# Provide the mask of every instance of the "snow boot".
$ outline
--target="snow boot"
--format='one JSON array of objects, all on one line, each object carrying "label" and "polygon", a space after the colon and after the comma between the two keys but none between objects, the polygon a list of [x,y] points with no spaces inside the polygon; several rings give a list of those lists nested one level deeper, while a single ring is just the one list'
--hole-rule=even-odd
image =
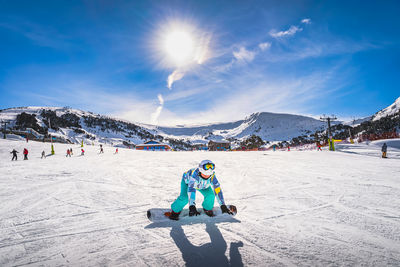
[{"label": "snow boot", "polygon": [[181,212],[177,213],[172,210],[171,212],[171,216],[170,214],[169,219],[174,220],[179,220],[179,216]]}]

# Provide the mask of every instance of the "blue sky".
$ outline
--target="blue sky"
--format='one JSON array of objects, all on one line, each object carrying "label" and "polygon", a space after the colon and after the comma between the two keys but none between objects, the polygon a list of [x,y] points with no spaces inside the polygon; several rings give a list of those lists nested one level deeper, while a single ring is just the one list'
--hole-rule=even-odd
[{"label": "blue sky", "polygon": [[[0,1],[0,108],[20,106],[67,106],[140,122],[164,125],[233,121],[259,111],[290,113],[317,116],[324,114],[334,114],[341,118],[361,117],[370,115],[394,102],[400,95],[400,1],[394,1],[144,1],[19,1]],[[167,54],[166,41],[176,31],[187,33],[192,45],[184,62],[177,62],[176,57],[186,53],[184,43],[172,44],[179,55]]]}]

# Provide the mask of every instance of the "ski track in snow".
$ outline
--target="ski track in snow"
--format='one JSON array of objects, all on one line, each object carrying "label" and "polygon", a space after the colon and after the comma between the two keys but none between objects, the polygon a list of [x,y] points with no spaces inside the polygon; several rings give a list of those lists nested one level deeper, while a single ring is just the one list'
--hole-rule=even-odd
[{"label": "ski track in snow", "polygon": [[[50,145],[46,143],[0,140],[0,254],[0,266],[183,266],[251,266],[400,266],[400,150],[388,150],[389,159],[380,159],[380,146],[346,145],[338,146],[339,151],[219,152],[150,152],[119,149],[119,154],[113,154],[114,148],[105,146],[105,154],[98,154],[99,147],[85,146],[86,155],[66,158],[64,153],[70,145],[55,144],[56,154],[42,160],[39,156],[42,150],[49,151]],[[146,219],[147,208],[168,208],[179,193],[182,173],[203,159],[212,159],[216,164],[216,172],[227,203],[238,206],[238,213],[232,221],[226,215],[216,218],[186,218],[179,221],[153,224]],[[11,162],[9,152],[14,148],[20,152],[18,162]],[[29,161],[23,161],[22,150],[25,146],[30,150]],[[197,206],[201,207],[202,195],[197,193]],[[72,145],[73,151],[78,152],[80,146]]]}]

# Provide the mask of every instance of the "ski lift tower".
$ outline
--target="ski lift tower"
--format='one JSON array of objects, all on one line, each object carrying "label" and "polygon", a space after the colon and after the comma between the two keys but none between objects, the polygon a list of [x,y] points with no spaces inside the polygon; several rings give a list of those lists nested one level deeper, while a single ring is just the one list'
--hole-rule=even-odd
[{"label": "ski lift tower", "polygon": [[331,121],[337,120],[336,116],[332,115],[330,116],[326,116],[324,113],[324,115],[320,117],[321,122],[322,121],[326,121],[328,125],[328,130],[329,146],[329,150],[331,151],[335,151],[333,137],[331,131]]},{"label": "ski lift tower", "polygon": [[2,121],[0,122],[4,125],[3,132],[4,135],[3,138],[6,139],[6,130],[7,124],[10,122],[8,121]]},{"label": "ski lift tower", "polygon": [[[349,139],[351,144],[354,144],[354,142],[351,130],[349,127]],[[352,124],[352,129],[354,129],[355,121],[355,117],[353,117]]]}]

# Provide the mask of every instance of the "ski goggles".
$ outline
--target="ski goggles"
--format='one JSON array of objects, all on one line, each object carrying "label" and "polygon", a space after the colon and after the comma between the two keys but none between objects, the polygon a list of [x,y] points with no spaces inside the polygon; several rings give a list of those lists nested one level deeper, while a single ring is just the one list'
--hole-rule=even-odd
[{"label": "ski goggles", "polygon": [[207,163],[203,165],[203,169],[206,170],[211,170],[209,169],[214,170],[215,168],[215,164],[211,163]]}]

